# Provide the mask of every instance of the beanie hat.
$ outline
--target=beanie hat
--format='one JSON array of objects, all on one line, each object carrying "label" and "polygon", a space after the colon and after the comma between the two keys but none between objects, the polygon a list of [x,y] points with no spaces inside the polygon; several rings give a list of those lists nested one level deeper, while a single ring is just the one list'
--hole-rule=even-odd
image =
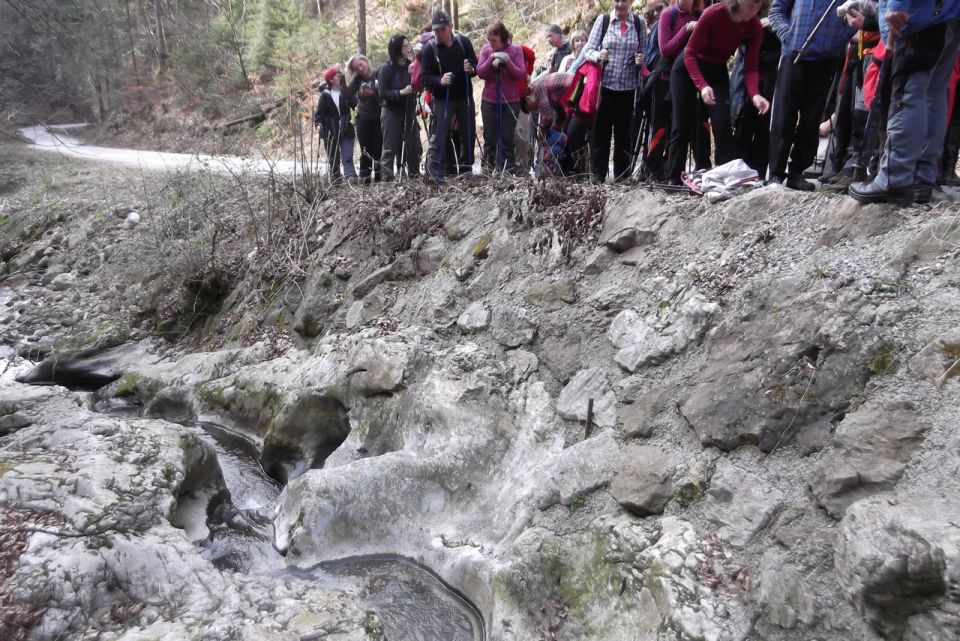
[{"label": "beanie hat", "polygon": [[331,82],[337,75],[340,71],[335,67],[328,67],[323,73],[323,77],[326,82]]},{"label": "beanie hat", "polygon": [[438,9],[433,15],[432,20],[432,28],[436,29],[450,25],[452,21],[449,15],[442,9]]},{"label": "beanie hat", "polygon": [[564,35],[560,26],[555,24],[551,24],[546,28],[546,32],[550,33],[554,33],[560,35]]}]

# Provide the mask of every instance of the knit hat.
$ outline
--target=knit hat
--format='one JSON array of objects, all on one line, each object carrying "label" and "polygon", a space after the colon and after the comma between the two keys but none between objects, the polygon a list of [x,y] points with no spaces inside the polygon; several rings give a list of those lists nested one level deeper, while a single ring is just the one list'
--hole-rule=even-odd
[{"label": "knit hat", "polygon": [[328,83],[332,81],[337,75],[340,71],[335,67],[331,67],[326,69],[323,73],[323,77],[324,81],[328,82]]},{"label": "knit hat", "polygon": [[546,32],[550,33],[554,33],[560,35],[564,35],[560,26],[555,24],[551,24],[546,28]]},{"label": "knit hat", "polygon": [[452,22],[450,17],[443,9],[439,9],[433,14],[432,21],[432,26],[433,30],[450,25]]}]

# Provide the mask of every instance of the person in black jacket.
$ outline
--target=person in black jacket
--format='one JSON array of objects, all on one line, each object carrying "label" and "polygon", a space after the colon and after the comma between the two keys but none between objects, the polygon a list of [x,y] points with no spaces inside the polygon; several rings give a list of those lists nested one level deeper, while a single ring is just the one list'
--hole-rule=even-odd
[{"label": "person in black jacket", "polygon": [[377,78],[367,57],[357,53],[349,59],[347,68],[352,77],[348,87],[351,99],[357,106],[355,122],[357,138],[360,146],[360,160],[359,175],[361,183],[369,183],[373,172],[375,182],[381,181],[381,170],[380,159],[382,151],[382,137],[380,125],[381,105],[376,85]]},{"label": "person in black jacket", "polygon": [[[333,182],[339,181],[345,176],[347,180],[356,180],[356,174],[353,158],[355,131],[351,121],[351,106],[349,96],[342,89],[343,76],[336,67],[330,67],[323,73],[324,83],[320,88],[320,94],[314,116],[314,124],[326,148],[330,177]],[[341,161],[343,166],[343,173],[341,173]]]},{"label": "person in black jacket", "polygon": [[406,165],[409,176],[418,176],[421,151],[419,132],[416,115],[416,96],[411,83],[411,76],[408,68],[410,63],[410,44],[405,35],[397,34],[392,37],[388,44],[388,53],[390,60],[380,67],[377,80],[380,98],[382,102],[381,121],[383,144],[381,159],[381,169],[384,181],[391,181],[394,177],[394,163],[399,174]]},{"label": "person in black jacket", "polygon": [[476,74],[477,56],[468,38],[458,33],[454,33],[449,15],[441,9],[434,13],[432,21],[435,38],[425,44],[422,50],[422,80],[425,87],[433,95],[433,102],[429,130],[428,170],[435,181],[441,180],[443,173],[442,165],[444,142],[452,137],[452,133],[456,127],[460,144],[456,148],[456,162],[459,173],[472,173],[475,137],[471,77]]}]

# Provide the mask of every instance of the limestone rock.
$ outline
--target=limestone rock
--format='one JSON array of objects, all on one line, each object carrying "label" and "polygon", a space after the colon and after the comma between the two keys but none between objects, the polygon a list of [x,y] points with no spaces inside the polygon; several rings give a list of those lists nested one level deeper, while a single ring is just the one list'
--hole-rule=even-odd
[{"label": "limestone rock", "polygon": [[416,269],[413,261],[410,256],[404,255],[399,257],[391,264],[376,270],[355,284],[352,291],[354,298],[359,299],[364,297],[375,288],[382,283],[390,281],[397,281],[412,277],[416,275]]},{"label": "limestone rock", "polygon": [[580,371],[562,390],[558,399],[556,409],[558,414],[563,418],[568,420],[587,421],[588,400],[593,398],[593,425],[600,427],[613,427],[616,422],[616,398],[602,370],[598,368],[591,368]]},{"label": "limestone rock", "polygon": [[653,244],[656,240],[657,232],[667,217],[664,213],[655,195],[642,189],[630,193],[621,199],[615,200],[607,204],[604,215],[604,225],[598,243],[607,246],[619,253],[637,246]]},{"label": "limestone rock", "polygon": [[557,456],[551,459],[539,472],[543,480],[537,507],[542,510],[557,504],[569,505],[575,496],[585,494],[610,483],[614,473],[609,463],[617,456],[618,447],[611,432],[607,431],[595,435],[564,450]]},{"label": "limestone rock", "polygon": [[768,185],[748,192],[736,198],[731,199],[718,206],[718,212],[722,219],[720,231],[725,238],[739,233],[745,227],[759,223],[765,219],[772,218],[780,211],[795,205],[797,198],[803,196],[775,185]]},{"label": "limestone rock", "polygon": [[565,278],[556,281],[536,282],[528,288],[524,297],[527,302],[548,311],[553,311],[576,302],[576,290],[573,280]]},{"label": "limestone rock", "polygon": [[551,333],[542,335],[540,341],[540,356],[544,365],[556,379],[562,383],[568,382],[579,370],[582,366],[582,352],[585,339],[583,332],[573,326],[561,328],[551,328]]},{"label": "limestone rock", "polygon": [[958,638],[960,634],[960,602],[956,597],[956,587],[960,582],[960,509],[954,496],[938,497],[927,494],[920,500],[906,498],[894,504],[882,497],[867,498],[850,506],[840,524],[834,558],[837,577],[841,586],[855,605],[886,638],[907,638],[927,641]]},{"label": "limestone rock", "polygon": [[743,547],[756,534],[765,528],[780,508],[784,497],[782,492],[761,477],[737,467],[724,458],[717,463],[707,494],[708,498],[705,513],[708,519],[719,526],[717,532],[724,540],[737,547]]},{"label": "limestone rock", "polygon": [[929,223],[909,241],[905,245],[898,256],[891,261],[893,266],[902,268],[913,263],[922,263],[932,261],[946,252],[954,250],[960,243],[960,224],[955,217],[950,216],[943,219],[933,221]]},{"label": "limestone rock", "polygon": [[802,431],[813,429],[823,434],[823,424],[831,422],[846,411],[852,398],[862,390],[870,375],[869,366],[872,356],[881,344],[874,328],[861,326],[855,318],[863,301],[853,296],[824,300],[823,293],[795,288],[795,283],[786,281],[771,285],[757,293],[756,311],[741,318],[732,319],[717,329],[711,341],[708,359],[696,383],[680,405],[680,411],[697,433],[702,443],[728,450],[744,445],[756,445],[766,452],[794,441]]},{"label": "limestone rock", "polygon": [[326,458],[343,442],[349,433],[350,426],[345,407],[336,399],[319,393],[307,392],[284,404],[273,421],[264,440],[261,464],[267,474],[283,484],[295,479],[309,469],[321,467]]},{"label": "limestone rock", "polygon": [[909,361],[909,370],[916,376],[941,384],[952,378],[960,377],[960,366],[957,362],[960,357],[960,331],[954,330],[939,337],[928,344]]},{"label": "limestone rock", "polygon": [[492,334],[495,340],[506,348],[515,348],[533,341],[537,332],[537,326],[525,310],[517,308],[498,309],[492,316]]},{"label": "limestone rock", "polygon": [[885,204],[876,204],[864,206],[851,199],[843,199],[836,205],[822,209],[818,221],[824,228],[818,239],[818,245],[833,246],[844,240],[870,238],[887,232],[896,227],[902,219],[902,211],[897,207]]},{"label": "limestone rock", "polygon": [[414,261],[417,274],[422,275],[431,274],[439,270],[446,255],[446,247],[442,238],[434,236],[425,239],[416,249],[414,253]]},{"label": "limestone rock", "polygon": [[55,276],[50,283],[50,286],[56,291],[64,291],[70,289],[75,283],[77,278],[75,274],[67,272],[69,273],[61,273]]},{"label": "limestone rock", "polygon": [[653,433],[653,420],[662,409],[662,400],[663,390],[653,390],[644,394],[631,404],[625,405],[621,413],[621,420],[624,436],[631,438],[647,438]]},{"label": "limestone rock", "polygon": [[849,415],[842,421],[837,429],[834,449],[821,459],[808,478],[811,489],[818,501],[832,517],[840,518],[848,506],[857,500],[875,493],[892,489],[903,474],[905,464],[919,444],[925,431],[912,406],[907,403],[889,403],[883,406],[868,405]]},{"label": "limestone rock", "polygon": [[601,245],[593,250],[593,251],[587,259],[583,269],[586,275],[594,275],[599,274],[606,270],[613,262],[617,254],[616,252],[605,245]]},{"label": "limestone rock", "polygon": [[516,349],[509,352],[507,356],[507,361],[510,371],[512,380],[515,385],[527,380],[539,367],[539,360],[535,354],[522,349]]},{"label": "limestone rock", "polygon": [[639,367],[659,364],[703,337],[713,316],[719,309],[719,305],[709,301],[695,290],[685,295],[677,310],[670,307],[661,310],[657,315],[642,319],[632,310],[624,310],[614,319],[609,332],[611,343],[619,349],[615,357],[616,362],[629,371],[634,373]]},{"label": "limestone rock", "polygon": [[350,388],[352,392],[367,396],[396,392],[404,383],[407,369],[411,355],[411,346],[401,340],[377,339],[360,345],[351,360],[351,369],[354,373],[351,378]]},{"label": "limestone rock", "polygon": [[616,476],[610,486],[610,492],[614,499],[629,512],[642,516],[661,513],[673,495],[672,475],[674,466],[672,459],[658,448],[649,446],[629,446],[621,454]]},{"label": "limestone rock", "polygon": [[772,549],[764,553],[761,563],[760,592],[759,597],[766,619],[771,623],[784,629],[795,629],[798,624],[811,625],[816,619],[816,598],[807,586],[803,576],[794,566],[788,563],[784,554]]},{"label": "limestone rock", "polygon": [[457,318],[457,325],[460,330],[465,333],[476,333],[484,330],[490,324],[491,316],[491,312],[485,303],[478,301],[468,306],[466,310]]}]

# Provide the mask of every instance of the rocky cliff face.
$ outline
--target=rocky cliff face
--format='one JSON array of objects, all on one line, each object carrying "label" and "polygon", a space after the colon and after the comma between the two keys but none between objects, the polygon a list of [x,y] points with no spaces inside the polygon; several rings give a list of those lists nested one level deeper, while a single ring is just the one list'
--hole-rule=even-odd
[{"label": "rocky cliff face", "polygon": [[[505,186],[448,191],[411,213],[439,222],[408,241],[386,248],[343,209],[349,193],[324,211],[310,273],[300,283],[285,283],[276,301],[251,310],[225,304],[218,314],[240,327],[267,321],[288,338],[194,354],[162,347],[143,332],[140,342],[82,340],[67,350],[51,339],[49,355],[27,378],[54,380],[64,371],[114,381],[94,394],[100,408],[119,395],[137,401],[154,420],[109,421],[73,407],[62,421],[47,421],[53,403],[67,404],[66,393],[5,385],[0,495],[9,513],[32,508],[24,485],[28,476],[51,514],[82,531],[63,490],[48,487],[78,464],[56,454],[69,442],[72,457],[93,457],[119,434],[138,447],[103,459],[103,476],[165,479],[144,497],[138,523],[160,554],[189,558],[190,546],[171,525],[184,477],[213,467],[205,454],[184,449],[180,423],[211,415],[260,440],[265,470],[285,484],[274,519],[276,541],[292,567],[360,554],[398,553],[420,560],[478,605],[490,639],[947,639],[960,635],[957,406],[960,225],[951,207],[902,210],[768,187],[719,205],[638,190],[563,188],[563,203],[544,198],[550,187]],[[36,270],[9,292],[8,319],[31,314],[26,300],[46,301],[49,317],[92,301],[108,306],[102,289],[127,292],[131,284],[106,261],[84,273],[76,246],[52,241],[70,234],[65,223],[21,249],[7,264]],[[15,598],[32,598],[108,572],[119,544],[70,578],[38,570],[33,557],[57,546],[84,547],[85,541],[32,534],[3,586],[22,585]],[[332,599],[341,605],[342,635],[362,634],[362,616],[344,596],[295,597],[286,591],[275,599],[289,633],[303,616],[330,617]],[[80,634],[69,613],[92,608],[58,596],[43,624]],[[94,220],[87,243],[132,243],[141,232]],[[217,574],[211,591],[255,595],[266,578]],[[10,344],[68,332],[46,328],[38,338],[23,320]],[[158,568],[154,585],[176,592],[184,580]],[[92,513],[110,512],[105,479],[99,479]],[[185,636],[196,636],[205,624],[185,617],[176,621]],[[50,452],[51,463],[25,462],[30,448]],[[116,625],[162,632],[140,616]],[[379,207],[391,193],[384,190],[361,206]],[[126,590],[131,603],[150,604],[149,597]],[[249,630],[268,625],[262,617],[250,615]],[[109,602],[91,586],[87,601]]]}]

